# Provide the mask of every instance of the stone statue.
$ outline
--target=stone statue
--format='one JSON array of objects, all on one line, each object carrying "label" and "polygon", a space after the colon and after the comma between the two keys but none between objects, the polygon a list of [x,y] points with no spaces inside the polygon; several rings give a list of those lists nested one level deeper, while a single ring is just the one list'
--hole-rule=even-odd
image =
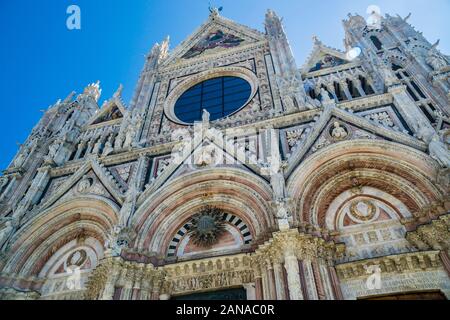
[{"label": "stone statue", "polygon": [[102,156],[107,156],[111,154],[114,150],[111,140],[112,139],[108,139],[108,140],[105,144],[105,146],[102,153]]},{"label": "stone statue", "polygon": [[0,250],[4,250],[5,245],[8,241],[12,235],[15,229],[11,221],[7,221],[4,226],[4,228],[0,230]]},{"label": "stone statue", "polygon": [[290,215],[286,206],[286,201],[282,200],[277,200],[279,201],[276,201],[277,208],[276,217],[279,219],[287,219],[291,216]]},{"label": "stone statue", "polygon": [[271,183],[274,194],[274,195],[276,199],[283,198],[285,194],[285,182],[284,175],[282,170],[277,171],[279,172],[273,172],[271,175]]},{"label": "stone statue", "polygon": [[115,257],[120,256],[121,252],[121,248],[119,244],[118,243],[119,235],[122,229],[118,226],[115,226],[112,231],[108,236],[106,241],[105,242],[105,250],[106,248],[109,252],[110,250],[111,255]]},{"label": "stone statue", "polygon": [[137,132],[136,133],[136,128],[132,125],[131,124],[128,128],[127,133],[126,131],[124,146],[125,148],[128,147],[132,146],[132,143],[135,137]]},{"label": "stone statue", "polygon": [[217,159],[216,158],[216,149],[214,145],[210,144],[202,148],[195,164],[199,166],[201,166],[214,165]]},{"label": "stone statue", "polygon": [[3,176],[1,177],[0,178],[0,196],[1,194],[1,193],[3,189],[8,183],[8,178],[7,178]]},{"label": "stone statue", "polygon": [[341,140],[346,138],[348,135],[348,133],[344,127],[341,127],[340,123],[338,122],[334,122],[334,127],[332,131],[332,136],[333,138]]},{"label": "stone statue", "polygon": [[49,150],[48,154],[46,158],[46,160],[51,161],[53,161],[60,147],[60,141],[57,140],[49,146]]},{"label": "stone statue", "polygon": [[92,151],[93,154],[99,154],[100,149],[102,144],[102,139],[99,139],[95,144]]},{"label": "stone statue", "polygon": [[120,211],[120,225],[125,227],[127,225],[129,217],[130,217],[133,212],[136,198],[139,196],[139,192],[134,184],[131,184],[131,185],[125,196],[125,200]]},{"label": "stone statue", "polygon": [[433,48],[429,50],[428,55],[426,59],[426,61],[435,71],[439,71],[449,65],[449,64],[445,57],[434,47]]},{"label": "stone statue", "polygon": [[202,122],[204,126],[205,124],[205,126],[209,125],[210,119],[210,114],[207,110],[203,109],[202,118]]},{"label": "stone statue", "polygon": [[77,188],[78,192],[82,193],[86,193],[92,185],[92,180],[86,176],[80,181]]},{"label": "stone statue", "polygon": [[429,144],[429,152],[431,157],[439,163],[442,167],[446,168],[450,168],[450,152],[447,144],[443,141],[438,133],[435,133],[432,138],[430,143]]},{"label": "stone statue", "polygon": [[321,99],[322,103],[327,103],[331,101],[332,100],[329,96],[329,94],[327,90],[326,90],[322,87],[320,91]]},{"label": "stone statue", "polygon": [[21,151],[14,161],[13,164],[15,168],[19,168],[23,165],[30,150],[27,148],[23,148],[25,149]]}]

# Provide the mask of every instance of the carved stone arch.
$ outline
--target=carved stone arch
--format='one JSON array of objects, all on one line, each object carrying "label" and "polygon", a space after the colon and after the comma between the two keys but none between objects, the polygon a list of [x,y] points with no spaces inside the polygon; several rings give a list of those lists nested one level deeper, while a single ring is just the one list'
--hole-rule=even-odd
[{"label": "carved stone arch", "polygon": [[[228,209],[224,209],[213,206],[203,206],[193,211],[194,215],[192,215],[177,228],[171,237],[172,239],[166,249],[167,258],[177,257],[188,258],[196,256],[205,256],[218,253],[222,255],[224,252],[235,253],[242,249],[245,246],[249,246],[253,239],[252,232],[252,228],[247,225],[247,220],[233,213]],[[194,232],[192,225],[193,218],[206,208],[213,208],[220,212],[218,219],[221,225],[222,232],[217,235],[217,242],[210,245],[201,246],[195,244],[192,237]]]},{"label": "carved stone arch", "polygon": [[149,197],[138,210],[133,218],[132,224],[137,233],[135,246],[140,250],[150,250],[164,254],[174,234],[180,227],[180,223],[189,219],[196,211],[205,206],[213,206],[240,217],[246,223],[254,239],[260,237],[275,227],[276,223],[269,203],[272,198],[272,192],[268,183],[259,177],[249,172],[235,168],[212,168],[198,171],[178,177],[169,183],[159,192]]},{"label": "carved stone arch", "polygon": [[404,69],[408,69],[409,66],[411,62],[404,54],[398,51],[385,51],[383,54],[383,61],[389,65],[391,68],[393,64],[397,65],[403,68]]},{"label": "carved stone arch", "polygon": [[8,260],[2,271],[9,274],[15,274],[25,277],[30,277],[37,276],[47,261],[62,247],[68,243],[76,239],[85,239],[90,238],[95,239],[103,245],[108,235],[116,223],[117,225],[119,208],[113,202],[98,196],[84,196],[86,197],[77,198],[58,204],[46,210],[38,216],[28,221],[13,237]]},{"label": "carved stone arch", "polygon": [[341,142],[330,146],[312,155],[301,164],[288,179],[287,190],[295,202],[295,208],[294,221],[312,223],[319,227],[325,227],[325,214],[332,201],[343,192],[354,188],[371,187],[386,190],[402,201],[411,213],[442,199],[445,192],[433,180],[437,175],[437,166],[427,155],[415,149],[387,141],[372,141],[360,140]]}]

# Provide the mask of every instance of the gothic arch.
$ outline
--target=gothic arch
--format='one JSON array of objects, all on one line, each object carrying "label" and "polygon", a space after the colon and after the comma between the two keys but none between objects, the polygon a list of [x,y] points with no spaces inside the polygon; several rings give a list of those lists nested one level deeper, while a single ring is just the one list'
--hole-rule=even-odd
[{"label": "gothic arch", "polygon": [[429,156],[413,148],[391,142],[359,140],[342,142],[330,146],[312,155],[301,164],[288,179],[287,188],[295,203],[294,221],[310,223],[318,227],[326,228],[326,213],[334,199],[344,192],[353,188],[364,187],[369,187],[384,191],[393,196],[405,206],[410,213],[414,213],[424,207],[442,199],[444,191],[439,188],[432,180],[437,174],[438,166]]},{"label": "gothic arch", "polygon": [[46,264],[56,252],[69,243],[75,240],[86,239],[92,239],[103,245],[108,235],[115,224],[117,225],[119,209],[115,203],[102,197],[96,196],[86,196],[65,201],[50,208],[38,216],[30,219],[15,235],[12,239],[12,245],[10,251],[12,255],[8,260],[2,272],[19,275],[23,277],[35,277],[40,273]]},{"label": "gothic arch", "polygon": [[232,168],[213,168],[200,170],[189,174],[180,176],[163,187],[162,191],[149,197],[137,211],[133,219],[132,224],[137,232],[136,247],[140,250],[149,250],[164,255],[175,234],[185,222],[202,208],[206,206],[212,206],[239,217],[248,227],[253,239],[263,237],[265,233],[274,228],[276,224],[269,203],[272,198],[272,192],[268,183],[259,177],[242,169]]}]

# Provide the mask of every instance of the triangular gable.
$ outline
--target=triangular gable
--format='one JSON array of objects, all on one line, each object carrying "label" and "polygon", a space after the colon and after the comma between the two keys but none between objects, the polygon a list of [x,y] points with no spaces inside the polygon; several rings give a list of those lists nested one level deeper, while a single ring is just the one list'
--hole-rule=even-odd
[{"label": "triangular gable", "polygon": [[[204,135],[195,135],[193,140],[191,143],[192,148],[184,148],[176,157],[178,161],[174,161],[171,155],[161,158],[164,163],[164,168],[140,196],[137,203],[143,202],[142,201],[169,181],[180,167],[187,163],[193,163],[190,158],[203,148],[210,145],[224,151],[223,158],[233,159],[237,162],[237,166],[241,166],[258,175],[261,171],[261,167],[253,163],[257,163],[257,154],[249,156],[242,147],[237,147],[234,143],[230,142],[227,143],[222,140],[220,132],[214,129],[209,130],[205,130]],[[251,161],[249,161],[249,157],[253,157]],[[154,166],[153,170],[159,170]]]},{"label": "triangular gable", "polygon": [[217,28],[216,30],[212,29],[210,32],[205,35],[192,47],[180,58],[184,59],[188,59],[196,57],[201,55],[205,53],[208,54],[212,53],[228,48],[232,48],[240,46],[245,40],[231,33],[221,30],[221,28]]},{"label": "triangular gable", "polygon": [[42,210],[46,209],[51,206],[62,197],[76,184],[91,170],[95,173],[99,180],[116,201],[120,204],[122,204],[124,199],[124,195],[122,190],[113,179],[111,173],[93,157],[92,157],[81,167],[64,183],[59,187],[57,191],[42,204],[41,209]]},{"label": "triangular gable", "polygon": [[235,48],[262,41],[266,41],[263,33],[217,15],[210,15],[207,21],[178,46],[173,51],[164,63],[163,66],[170,64],[174,61],[183,60],[187,60],[198,57],[202,57],[207,54],[217,53],[217,51]]},{"label": "triangular gable", "polygon": [[[197,147],[188,158],[184,161],[182,165],[179,166],[170,177],[170,181],[178,177],[192,172],[196,172],[198,168],[202,166],[194,166],[191,164],[195,163],[196,158],[201,154],[204,148],[208,148],[210,146],[217,146],[212,142],[208,140],[204,140],[202,144]],[[243,170],[248,172],[255,173],[255,172],[251,170],[238,159],[225,151],[223,154],[223,158],[220,164],[216,166],[207,168],[221,168],[230,167],[239,168]]]},{"label": "triangular gable", "polygon": [[123,118],[123,114],[118,107],[114,104],[113,103],[110,107],[105,110],[94,120],[92,124],[94,125],[115,120],[122,118]]},{"label": "triangular gable", "polygon": [[123,102],[122,103],[121,94],[123,88],[121,84],[118,89],[112,98],[104,103],[102,107],[91,119],[88,123],[88,125],[92,125],[109,124],[114,123],[121,120],[124,116],[126,112],[126,109]]},{"label": "triangular gable", "polygon": [[[341,127],[345,127],[345,124],[356,127],[358,131],[355,136],[349,136],[350,139],[376,139],[377,137],[409,146],[425,152],[427,147],[425,143],[405,133],[395,131],[380,126],[362,117],[335,107],[326,107],[322,114],[305,140],[292,154],[288,160],[288,166],[285,173],[288,177],[292,172],[314,148],[318,149],[337,142],[336,140],[329,144],[323,139],[324,135],[330,135],[333,129],[330,125],[335,121],[339,122]],[[329,129],[331,132],[324,132]]]},{"label": "triangular gable", "polygon": [[349,63],[350,61],[347,59],[346,54],[336,49],[331,48],[324,45],[317,39],[315,39],[314,47],[306,62],[302,68],[302,72],[306,73],[311,72],[332,68]]},{"label": "triangular gable", "polygon": [[[103,184],[97,174],[91,169],[79,180],[68,190],[64,194],[64,195],[57,199],[52,205],[56,205],[64,202],[71,199],[86,195],[92,195],[101,196],[109,199],[114,200],[114,197]],[[51,193],[50,197],[54,195]],[[84,187],[87,190],[83,190]],[[87,184],[86,188],[84,186]]]}]

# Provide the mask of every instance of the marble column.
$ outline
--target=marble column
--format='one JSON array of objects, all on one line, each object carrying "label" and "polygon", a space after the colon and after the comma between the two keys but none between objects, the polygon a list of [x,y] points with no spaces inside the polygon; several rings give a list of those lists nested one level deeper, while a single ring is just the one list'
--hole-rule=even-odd
[{"label": "marble column", "polygon": [[319,265],[320,264],[316,261],[312,261],[312,269],[315,281],[318,297],[319,300],[326,300],[326,296],[323,277],[320,272]]},{"label": "marble column", "polygon": [[446,271],[450,278],[450,259],[449,255],[447,251],[441,251],[439,255],[443,264],[444,267]]},{"label": "marble column", "polygon": [[326,264],[322,263],[319,263],[319,270],[321,277],[323,286],[325,293],[326,300],[334,300],[333,287],[332,283],[331,282],[331,278],[329,270]]},{"label": "marble column", "polygon": [[74,160],[79,159],[83,151],[86,146],[86,141],[82,140],[84,141],[81,141],[78,145],[78,147],[76,153],[74,157]]},{"label": "marble column", "polygon": [[326,86],[328,90],[332,95],[335,101],[337,102],[339,101],[337,95],[335,91],[334,83],[330,83],[332,84],[327,84]]},{"label": "marble column", "polygon": [[255,292],[256,300],[263,300],[263,295],[262,280],[261,275],[255,275]]},{"label": "marble column", "polygon": [[363,90],[361,80],[358,78],[354,78],[356,79],[352,79],[352,81],[354,85],[358,91],[361,96],[361,97],[365,97],[366,95],[365,91]]},{"label": "marble column", "polygon": [[285,300],[286,298],[286,294],[285,285],[283,277],[283,273],[282,266],[279,262],[275,262],[273,266],[274,278],[275,278],[276,298],[278,300]]},{"label": "marble column", "polygon": [[247,300],[251,301],[256,300],[256,284],[254,283],[246,283],[248,284],[243,284],[244,289],[246,290]]},{"label": "marble column", "polygon": [[328,267],[329,272],[333,288],[334,294],[336,300],[344,300],[340,285],[339,279],[337,275],[336,271],[334,267]]},{"label": "marble column", "polygon": [[309,260],[304,260],[302,261],[303,265],[303,268],[306,286],[306,290],[308,294],[308,300],[319,300],[318,296],[312,266],[312,262]]},{"label": "marble column", "polygon": [[291,300],[303,300],[303,296],[301,286],[298,261],[295,255],[291,254],[287,254],[285,257],[285,267],[287,274],[287,278],[289,291]]},{"label": "marble column", "polygon": [[262,283],[263,299],[266,300],[270,300],[270,292],[268,276],[267,269],[263,267],[262,274]]},{"label": "marble column", "polygon": [[345,81],[341,81],[340,84],[345,95],[348,100],[352,100],[353,98],[349,90],[348,83]]}]

